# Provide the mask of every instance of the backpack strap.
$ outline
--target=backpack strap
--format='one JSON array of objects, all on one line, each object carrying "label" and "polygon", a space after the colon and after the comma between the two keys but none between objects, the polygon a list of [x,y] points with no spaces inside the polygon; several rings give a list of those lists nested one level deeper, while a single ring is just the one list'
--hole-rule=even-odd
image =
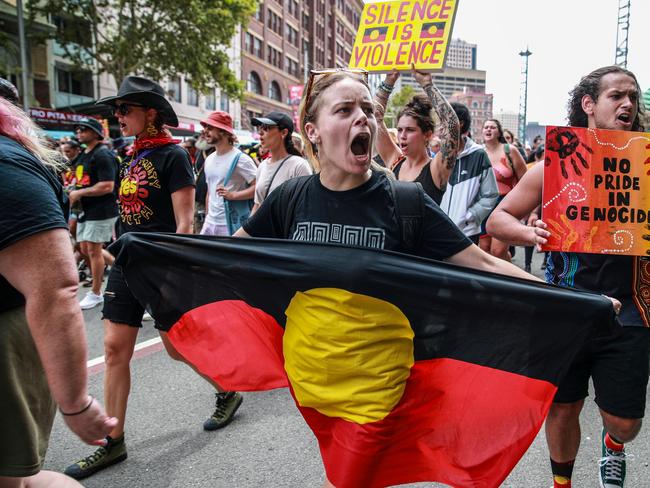
[{"label": "backpack strap", "polygon": [[224,180],[223,184],[225,187],[228,183],[237,165],[242,154],[240,150],[238,153],[234,158],[229,169],[227,174]]},{"label": "backpack strap", "polygon": [[407,250],[416,252],[420,249],[422,236],[424,209],[424,200],[423,196],[424,192],[420,183],[414,182],[408,182],[388,179],[395,206],[396,212],[401,230],[403,242]]},{"label": "backpack strap", "polygon": [[514,165],[512,159],[510,155],[510,144],[506,143],[505,145],[504,143],[504,151],[507,158],[510,166],[514,173]]},{"label": "backpack strap", "polygon": [[284,238],[292,238],[288,234],[295,215],[295,208],[299,197],[312,175],[310,175],[292,178],[286,181],[279,187],[280,192],[279,197],[279,208],[284,209],[284,218],[282,222],[282,227],[281,231]]}]

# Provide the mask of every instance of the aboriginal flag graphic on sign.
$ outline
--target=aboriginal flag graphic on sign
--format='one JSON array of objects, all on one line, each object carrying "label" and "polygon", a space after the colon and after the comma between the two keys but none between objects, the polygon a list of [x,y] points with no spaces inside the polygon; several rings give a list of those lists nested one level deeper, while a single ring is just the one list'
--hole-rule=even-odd
[{"label": "aboriginal flag graphic on sign", "polygon": [[388,27],[374,27],[370,28],[366,28],[364,34],[363,39],[363,43],[383,42],[386,38]]},{"label": "aboriginal flag graphic on sign", "polygon": [[614,314],[610,302],[598,295],[515,279],[390,252],[335,245],[265,239],[243,239],[134,233],[123,236],[112,248],[134,295],[152,314],[178,351],[202,373],[213,378],[227,390],[250,391],[289,387],[299,409],[318,440],[327,476],[337,488],[377,487],[421,481],[437,481],[457,487],[487,488],[500,485],[533,441],[546,416],[558,384],[579,349],[591,335],[611,326]]},{"label": "aboriginal flag graphic on sign", "polygon": [[421,29],[420,38],[424,39],[427,38],[443,38],[445,26],[445,22],[436,22],[432,23],[427,23],[423,24]]}]

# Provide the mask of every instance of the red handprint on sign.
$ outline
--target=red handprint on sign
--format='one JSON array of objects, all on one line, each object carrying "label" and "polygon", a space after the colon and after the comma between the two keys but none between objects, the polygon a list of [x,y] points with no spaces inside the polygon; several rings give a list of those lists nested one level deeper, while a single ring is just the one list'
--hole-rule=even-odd
[{"label": "red handprint on sign", "polygon": [[[583,176],[574,155],[585,169],[589,169],[589,163],[578,149],[582,148],[592,155],[594,151],[581,141],[574,131],[567,128],[557,127],[548,132],[547,139],[546,150],[552,151],[557,153],[559,157],[562,176],[566,179],[569,179],[565,161],[568,159],[576,175]],[[552,163],[548,154],[545,158],[545,165],[548,166]]]}]

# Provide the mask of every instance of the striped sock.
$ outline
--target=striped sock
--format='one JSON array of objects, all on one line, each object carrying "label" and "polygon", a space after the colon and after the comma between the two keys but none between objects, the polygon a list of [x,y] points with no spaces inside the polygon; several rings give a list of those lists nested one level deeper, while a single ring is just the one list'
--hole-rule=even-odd
[{"label": "striped sock", "polygon": [[624,443],[619,442],[608,433],[605,436],[604,442],[607,448],[611,450],[619,452],[624,450]]}]

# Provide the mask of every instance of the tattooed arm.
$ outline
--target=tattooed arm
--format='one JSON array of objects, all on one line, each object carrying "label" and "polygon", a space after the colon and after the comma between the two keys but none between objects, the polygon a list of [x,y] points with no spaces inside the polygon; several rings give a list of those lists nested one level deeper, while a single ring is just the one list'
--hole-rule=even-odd
[{"label": "tattooed arm", "polygon": [[386,167],[389,168],[402,155],[400,149],[393,141],[384,122],[384,115],[390,95],[390,91],[399,77],[397,70],[393,70],[391,73],[387,74],[385,79],[376,92],[374,100],[375,112],[375,116],[377,120],[377,138],[375,146]]},{"label": "tattooed arm", "polygon": [[413,75],[433,104],[433,108],[437,116],[440,126],[438,133],[441,141],[440,151],[435,156],[431,165],[431,172],[434,184],[438,188],[443,192],[446,188],[450,177],[455,165],[460,143],[460,130],[458,117],[450,105],[433,83],[431,74],[413,70]]}]

